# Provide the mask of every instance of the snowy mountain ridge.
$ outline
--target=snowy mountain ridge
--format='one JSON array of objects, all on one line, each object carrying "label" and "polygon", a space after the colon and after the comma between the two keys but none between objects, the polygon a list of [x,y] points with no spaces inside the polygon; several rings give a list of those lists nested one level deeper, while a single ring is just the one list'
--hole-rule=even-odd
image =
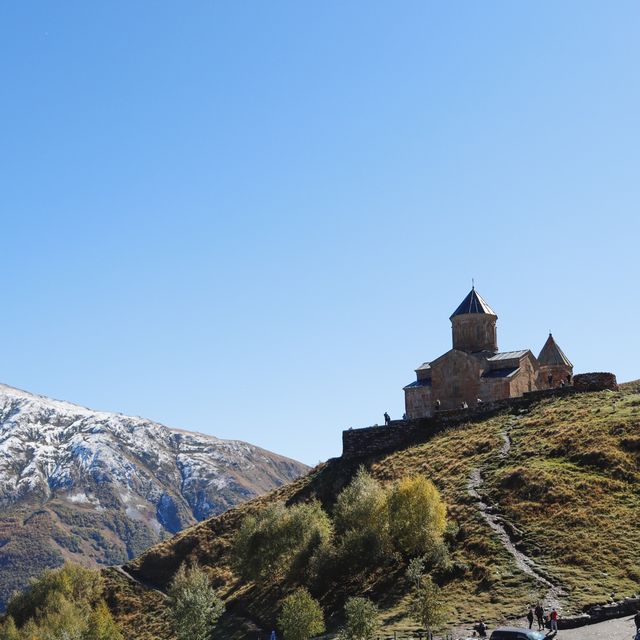
[{"label": "snowy mountain ridge", "polygon": [[[173,429],[143,418],[90,410],[84,407],[0,385],[0,566],[10,563],[16,545],[34,522],[46,549],[47,566],[68,558],[90,560],[100,563],[122,562],[165,536],[293,479],[307,471],[304,465],[244,442]],[[0,576],[0,610],[3,598],[2,576]]]}]

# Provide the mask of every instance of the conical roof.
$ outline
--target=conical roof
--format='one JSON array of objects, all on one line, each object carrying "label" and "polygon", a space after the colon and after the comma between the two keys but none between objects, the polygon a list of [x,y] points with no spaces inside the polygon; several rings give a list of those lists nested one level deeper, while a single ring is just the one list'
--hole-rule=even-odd
[{"label": "conical roof", "polygon": [[573,366],[569,360],[555,341],[551,333],[550,333],[548,338],[543,347],[538,357],[538,360],[541,365],[563,365],[571,367]]},{"label": "conical roof", "polygon": [[467,314],[485,314],[492,315],[497,317],[495,313],[483,298],[477,292],[474,286],[472,289],[462,302],[450,317],[450,319],[458,315]]}]

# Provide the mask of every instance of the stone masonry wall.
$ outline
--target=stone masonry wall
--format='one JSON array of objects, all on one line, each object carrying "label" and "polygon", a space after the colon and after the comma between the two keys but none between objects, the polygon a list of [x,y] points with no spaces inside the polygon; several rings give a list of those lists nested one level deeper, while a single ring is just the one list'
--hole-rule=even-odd
[{"label": "stone masonry wall", "polygon": [[347,458],[363,457],[387,451],[392,451],[428,440],[438,433],[450,427],[479,418],[489,417],[508,409],[515,410],[528,407],[543,398],[570,395],[577,392],[596,391],[608,389],[617,389],[616,376],[610,373],[588,373],[576,375],[572,386],[528,392],[521,397],[509,398],[485,404],[473,409],[462,409],[447,411],[440,411],[432,417],[405,421],[400,420],[394,421],[388,426],[375,426],[366,428],[345,430],[342,434],[343,448],[342,457]]},{"label": "stone masonry wall", "polygon": [[573,386],[578,391],[597,391],[607,389],[617,391],[618,387],[616,376],[614,374],[606,372],[593,372],[593,373],[576,374],[573,379]]}]

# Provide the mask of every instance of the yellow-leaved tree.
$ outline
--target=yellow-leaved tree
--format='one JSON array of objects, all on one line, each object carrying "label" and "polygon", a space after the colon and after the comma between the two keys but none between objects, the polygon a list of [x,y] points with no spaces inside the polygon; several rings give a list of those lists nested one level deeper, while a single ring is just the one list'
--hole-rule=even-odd
[{"label": "yellow-leaved tree", "polygon": [[409,558],[425,554],[441,543],[446,524],[446,508],[438,490],[430,480],[421,475],[404,477],[394,485],[390,493],[388,502],[389,524],[390,533],[395,546],[404,556]]}]

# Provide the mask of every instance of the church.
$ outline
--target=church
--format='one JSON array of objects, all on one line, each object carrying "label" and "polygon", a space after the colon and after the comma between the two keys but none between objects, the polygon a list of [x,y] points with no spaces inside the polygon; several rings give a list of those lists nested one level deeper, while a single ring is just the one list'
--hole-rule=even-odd
[{"label": "church", "polygon": [[422,364],[416,370],[416,380],[404,387],[406,414],[407,419],[428,417],[439,411],[466,408],[474,408],[480,404],[520,396],[526,392],[563,386],[571,385],[573,380],[573,366],[550,334],[537,358],[527,349],[517,351],[499,352],[497,342],[497,315],[473,287],[451,317],[453,348],[434,360]]}]

